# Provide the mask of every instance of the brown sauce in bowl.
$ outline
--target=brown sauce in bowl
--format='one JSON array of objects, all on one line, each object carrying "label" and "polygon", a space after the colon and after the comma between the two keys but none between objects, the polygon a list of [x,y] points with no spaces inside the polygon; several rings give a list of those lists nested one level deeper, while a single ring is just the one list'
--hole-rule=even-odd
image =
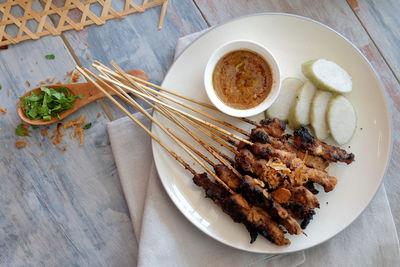
[{"label": "brown sauce in bowl", "polygon": [[214,90],[221,101],[232,108],[239,109],[248,109],[256,106],[263,102],[270,92],[273,82],[271,68],[264,58],[258,54],[254,52],[246,50],[237,50],[228,53],[219,60],[214,69],[212,78]]}]

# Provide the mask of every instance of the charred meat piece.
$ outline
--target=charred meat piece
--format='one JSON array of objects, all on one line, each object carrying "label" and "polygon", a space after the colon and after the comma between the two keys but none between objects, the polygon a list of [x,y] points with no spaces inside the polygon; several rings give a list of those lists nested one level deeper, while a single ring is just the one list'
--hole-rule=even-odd
[{"label": "charred meat piece", "polygon": [[192,177],[195,184],[206,190],[206,196],[210,198],[219,206],[236,222],[242,223],[245,225],[251,236],[251,242],[254,242],[258,233],[262,235],[272,242],[278,245],[286,245],[290,244],[290,241],[284,237],[284,233],[276,222],[272,221],[270,215],[265,211],[257,207],[252,206],[239,194],[229,195],[224,188],[213,182],[208,178],[206,174],[199,174]]},{"label": "charred meat piece", "polygon": [[297,218],[303,218],[313,210],[320,207],[319,203],[317,199],[314,194],[311,193],[308,189],[303,186],[298,186],[300,187],[294,187],[290,189],[291,195],[291,199],[290,197],[289,203],[298,203],[302,205],[303,205],[303,214]]},{"label": "charred meat piece", "polygon": [[314,155],[319,156],[329,161],[334,162],[340,161],[349,164],[353,162],[355,157],[353,153],[348,153],[344,150],[340,148],[333,146],[327,144],[323,142],[312,136],[309,132],[305,127],[301,127],[294,132],[293,140],[295,145],[300,148],[308,151]]},{"label": "charred meat piece", "polygon": [[270,197],[264,188],[260,186],[260,182],[250,176],[246,175],[239,178],[227,167],[223,165],[216,165],[215,170],[218,177],[219,177],[235,191],[242,194],[245,199],[251,204],[257,206],[266,211],[278,222],[284,226],[290,234],[301,234],[301,227],[295,219],[289,215],[288,211]]},{"label": "charred meat piece", "polygon": [[267,183],[269,189],[274,189],[281,185],[283,181],[289,173],[286,170],[285,172],[286,166],[283,165],[283,168],[274,168],[274,166],[279,166],[279,162],[268,161],[264,159],[257,159],[251,151],[247,149],[241,149],[235,158],[237,166],[242,170],[249,173],[253,174],[263,181]]},{"label": "charred meat piece", "polygon": [[229,197],[229,192],[221,186],[211,181],[208,177],[206,173],[200,173],[202,174],[198,174],[193,177],[193,181],[196,185],[201,187],[205,190],[206,194],[206,197],[208,197],[215,201],[217,201],[220,199],[225,199],[228,195]]},{"label": "charred meat piece", "polygon": [[260,122],[261,126],[266,130],[269,135],[276,137],[280,137],[284,134],[286,127],[286,123],[276,118],[272,119],[270,119],[262,120]]},{"label": "charred meat piece", "polygon": [[215,166],[215,170],[218,177],[226,183],[232,185],[231,189],[237,192],[242,194],[251,204],[260,206],[270,212],[271,211],[278,216],[283,219],[287,218],[288,212],[277,203],[275,204],[272,198],[265,194],[263,188],[257,180],[247,175],[241,177],[237,177],[229,168],[220,164]]},{"label": "charred meat piece", "polygon": [[219,178],[227,184],[232,190],[236,191],[238,190],[241,183],[241,182],[240,178],[236,175],[224,165],[220,164],[217,164],[214,168],[215,172]]},{"label": "charred meat piece", "polygon": [[306,167],[304,163],[301,159],[296,158],[291,161],[290,165],[290,169],[295,170],[295,174],[294,175],[297,179],[298,180],[303,180],[302,184],[306,183],[308,179],[323,186],[325,192],[329,192],[333,190],[335,187],[337,183],[337,179],[333,176],[329,176],[327,172],[311,168]]},{"label": "charred meat piece", "polygon": [[264,128],[252,128],[250,139],[254,142],[268,143],[272,145],[274,148],[284,150],[291,152],[296,153],[297,157],[303,159],[306,165],[309,167],[315,168],[320,170],[324,170],[329,166],[329,162],[318,156],[310,155],[306,154],[305,152],[298,149],[294,144],[290,143],[287,139],[291,135],[286,135],[281,138],[277,138],[270,135],[267,132]]},{"label": "charred meat piece", "polygon": [[253,173],[254,172],[253,167],[254,161],[256,160],[253,153],[249,150],[244,148],[245,149],[240,149],[238,154],[235,157],[235,162],[237,166],[238,167],[245,172]]},{"label": "charred meat piece", "polygon": [[254,154],[263,158],[270,159],[268,158],[274,157],[279,158],[281,161],[287,165],[289,165],[292,160],[296,158],[296,154],[292,152],[289,152],[284,150],[276,149],[271,145],[267,143],[261,143],[257,142],[251,147],[252,151]]},{"label": "charred meat piece", "polygon": [[286,209],[282,207],[279,203],[275,201],[271,198],[266,198],[265,192],[249,175],[243,175],[242,178],[241,191],[243,195],[248,199],[250,199],[256,203],[258,202],[259,207],[267,211],[271,214],[272,218],[285,227],[289,233],[297,235],[302,232],[301,228],[298,222],[288,213]]},{"label": "charred meat piece", "polygon": [[319,192],[314,186],[314,182],[313,182],[310,180],[308,180],[304,185],[311,193],[315,195],[319,193]]},{"label": "charred meat piece", "polygon": [[301,185],[305,183],[308,179],[319,184],[323,186],[326,193],[327,192],[332,191],[337,183],[337,178],[330,176],[324,171],[319,170],[307,167],[301,159],[297,158],[295,153],[273,148],[270,144],[255,143],[252,147],[254,154],[264,157],[268,158],[275,157],[279,158],[289,168],[294,172],[291,178],[293,185]]},{"label": "charred meat piece", "polygon": [[311,211],[311,212],[307,214],[301,224],[301,228],[303,229],[307,229],[306,228],[313,218],[314,215],[316,214],[315,211]]}]

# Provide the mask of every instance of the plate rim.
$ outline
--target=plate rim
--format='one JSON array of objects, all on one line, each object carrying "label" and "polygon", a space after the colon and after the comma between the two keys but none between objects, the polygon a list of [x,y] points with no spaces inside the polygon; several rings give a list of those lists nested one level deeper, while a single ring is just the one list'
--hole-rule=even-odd
[{"label": "plate rim", "polygon": [[[165,78],[167,77],[180,57],[199,39],[216,29],[232,22],[250,17],[274,15],[281,16],[293,17],[310,22],[315,23],[331,31],[336,34],[353,47],[355,50],[369,66],[372,70],[380,86],[379,92],[383,97],[385,110],[385,114],[389,121],[388,128],[389,137],[388,148],[385,158],[385,165],[384,170],[379,178],[379,183],[375,191],[368,200],[368,204],[362,209],[359,212],[349,224],[343,227],[330,237],[320,241],[306,248],[301,248],[289,251],[279,251],[270,253],[258,250],[251,250],[244,248],[238,248],[222,239],[204,231],[200,226],[192,222],[188,216],[173,200],[172,193],[166,189],[166,186],[159,172],[159,168],[157,162],[154,157],[154,150],[158,143],[152,138],[152,150],[154,163],[156,167],[157,173],[165,191],[174,205],[188,221],[204,234],[223,244],[238,250],[254,253],[263,254],[277,255],[293,253],[312,248],[328,241],[339,234],[353,223],[364,212],[376,195],[379,189],[383,185],[383,180],[387,173],[389,162],[392,156],[393,138],[391,111],[388,104],[387,98],[388,98],[383,82],[374,67],[358,47],[355,46],[350,40],[334,29],[317,20],[307,17],[295,14],[280,12],[259,12],[236,17],[228,20],[222,23],[202,30],[199,35],[194,38],[179,54],[174,60],[166,73],[160,87],[164,87]],[[151,131],[154,132],[154,127],[157,127],[153,122],[151,125]],[[156,112],[153,112],[153,117],[154,115]]]}]

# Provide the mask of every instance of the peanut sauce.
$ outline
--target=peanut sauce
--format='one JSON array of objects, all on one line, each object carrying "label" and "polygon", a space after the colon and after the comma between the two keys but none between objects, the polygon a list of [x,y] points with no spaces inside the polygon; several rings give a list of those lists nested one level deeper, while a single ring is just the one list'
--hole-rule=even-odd
[{"label": "peanut sauce", "polygon": [[256,106],[263,102],[270,92],[273,82],[271,68],[264,58],[258,54],[254,52],[246,50],[236,50],[225,55],[219,60],[215,67],[213,74],[213,86],[219,99],[227,105],[236,109],[248,109]]}]

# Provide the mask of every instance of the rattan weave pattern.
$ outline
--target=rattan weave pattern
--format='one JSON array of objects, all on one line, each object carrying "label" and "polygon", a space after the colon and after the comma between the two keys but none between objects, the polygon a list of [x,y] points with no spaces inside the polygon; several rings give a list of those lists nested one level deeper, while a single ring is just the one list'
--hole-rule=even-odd
[{"label": "rattan weave pattern", "polygon": [[156,0],[152,1],[144,0],[140,5],[131,0],[31,0],[0,0],[0,46],[11,44],[15,44],[25,40],[34,39],[38,39],[43,36],[50,35],[59,35],[63,32],[69,30],[82,30],[85,26],[93,24],[100,25],[104,24],[107,20],[115,18],[123,18],[127,15],[137,12],[143,12],[148,9],[163,4],[166,0]]}]

